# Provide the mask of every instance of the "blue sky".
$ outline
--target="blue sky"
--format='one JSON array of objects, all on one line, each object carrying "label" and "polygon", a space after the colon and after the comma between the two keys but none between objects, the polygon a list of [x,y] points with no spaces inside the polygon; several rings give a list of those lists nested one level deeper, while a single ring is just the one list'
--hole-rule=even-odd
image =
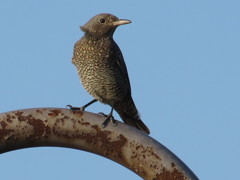
[{"label": "blue sky", "polygon": [[[224,0],[181,1],[177,0],[147,1],[112,1],[108,0],[94,1],[65,0],[53,1],[32,1],[28,0],[16,1],[0,1],[0,80],[1,84],[0,93],[0,111],[5,112],[13,110],[37,107],[65,107],[68,103],[77,106],[81,106],[92,99],[80,84],[75,68],[71,63],[72,52],[74,43],[84,34],[78,28],[94,15],[104,12],[112,13],[120,18],[129,19],[134,23],[117,28],[114,38],[122,50],[128,68],[132,89],[132,94],[142,118],[151,130],[151,136],[166,146],[188,165],[200,179],[211,180],[236,179],[236,174],[239,170],[240,134],[240,43],[240,2],[236,0],[222,1]],[[26,180],[56,179],[60,180],[71,179],[141,179],[129,170],[107,159],[86,152],[63,148],[49,148],[34,148],[15,151],[0,155],[1,179],[7,180],[22,179]],[[109,112],[110,108],[97,102],[86,110],[93,112]],[[115,117],[119,118],[115,112]]]}]

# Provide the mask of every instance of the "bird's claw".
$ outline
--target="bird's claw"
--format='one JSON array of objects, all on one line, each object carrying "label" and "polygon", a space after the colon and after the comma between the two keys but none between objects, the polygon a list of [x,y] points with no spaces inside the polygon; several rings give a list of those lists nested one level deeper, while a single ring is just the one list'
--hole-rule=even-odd
[{"label": "bird's claw", "polygon": [[102,124],[102,128],[108,127],[106,126],[108,125],[110,121],[114,124],[112,125],[115,126],[117,125],[117,123],[113,116],[111,115],[113,114],[106,115],[103,113],[99,113],[97,114],[102,115],[106,117],[106,118]]},{"label": "bird's claw", "polygon": [[81,107],[74,107],[71,105],[67,105],[66,107],[70,109],[72,111],[84,111],[85,108]]},{"label": "bird's claw", "polygon": [[117,126],[117,122],[114,118],[112,121],[114,127]]},{"label": "bird's claw", "polygon": [[102,112],[100,112],[97,114],[105,117],[107,117],[107,115]]}]

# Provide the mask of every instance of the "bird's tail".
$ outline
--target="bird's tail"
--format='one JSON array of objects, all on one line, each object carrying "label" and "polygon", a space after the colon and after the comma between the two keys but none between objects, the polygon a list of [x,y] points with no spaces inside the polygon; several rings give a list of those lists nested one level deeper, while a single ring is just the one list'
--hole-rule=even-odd
[{"label": "bird's tail", "polygon": [[115,105],[114,108],[119,115],[125,123],[131,126],[136,127],[136,128],[145,132],[148,134],[150,134],[150,130],[148,128],[143,122],[140,118],[136,107],[134,103],[134,102],[131,97],[127,99],[129,100],[122,101],[122,102]]}]

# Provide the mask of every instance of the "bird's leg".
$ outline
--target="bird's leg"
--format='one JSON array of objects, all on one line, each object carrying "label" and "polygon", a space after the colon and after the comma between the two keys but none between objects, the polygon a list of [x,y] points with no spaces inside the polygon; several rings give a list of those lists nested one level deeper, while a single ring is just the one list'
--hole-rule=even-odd
[{"label": "bird's leg", "polygon": [[98,101],[95,99],[93,99],[93,100],[83,106],[79,108],[80,107],[74,107],[70,105],[68,105],[66,106],[70,108],[70,110],[75,111],[79,110],[84,111],[86,107],[87,107],[96,102]]},{"label": "bird's leg", "polygon": [[81,107],[80,110],[84,111],[86,107],[87,107],[96,102],[98,101],[95,99],[93,99],[93,100]]},{"label": "bird's leg", "polygon": [[102,124],[102,128],[105,128],[111,120],[114,126],[118,125],[117,124],[112,114],[113,114],[113,107],[112,107],[110,112],[107,116],[103,113],[100,114],[107,117],[106,118]]}]

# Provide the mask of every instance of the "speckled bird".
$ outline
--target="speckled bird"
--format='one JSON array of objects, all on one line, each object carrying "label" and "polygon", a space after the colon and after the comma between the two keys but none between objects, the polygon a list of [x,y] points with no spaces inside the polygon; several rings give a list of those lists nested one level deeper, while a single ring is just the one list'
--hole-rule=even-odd
[{"label": "speckled bird", "polygon": [[110,114],[106,117],[105,126],[109,121],[112,116],[113,109],[117,112],[125,123],[149,134],[150,132],[146,125],[142,121],[139,116],[138,112],[131,95],[131,89],[127,69],[120,49],[113,39],[113,34],[118,26],[131,23],[131,20],[119,19],[115,15],[107,14],[99,14],[90,19],[86,24],[80,27],[84,34],[84,36],[75,44],[72,62],[76,67],[81,81],[84,87],[94,98],[93,100],[81,108],[83,110],[92,103],[99,101],[102,103],[107,104],[112,107]]}]

